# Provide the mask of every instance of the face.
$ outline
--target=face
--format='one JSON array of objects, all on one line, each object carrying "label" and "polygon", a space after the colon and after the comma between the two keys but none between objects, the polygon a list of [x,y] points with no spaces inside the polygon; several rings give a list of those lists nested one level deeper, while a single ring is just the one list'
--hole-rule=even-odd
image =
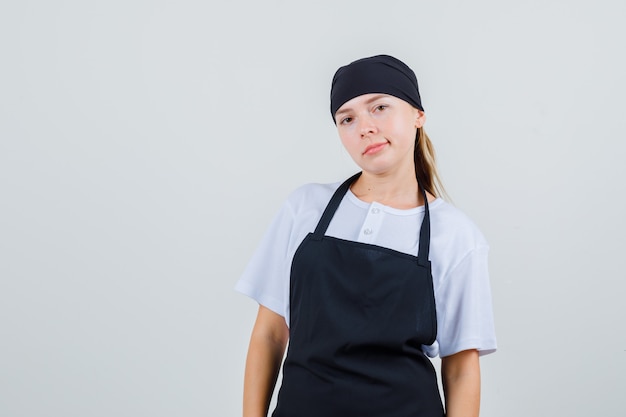
[{"label": "face", "polygon": [[335,118],[339,135],[344,146],[352,158],[363,171],[377,175],[391,174],[395,172],[404,172],[408,169],[413,169],[414,163],[414,148],[417,128],[422,127],[425,121],[424,113],[403,100],[386,94],[366,94],[354,98],[342,105],[336,113]]}]

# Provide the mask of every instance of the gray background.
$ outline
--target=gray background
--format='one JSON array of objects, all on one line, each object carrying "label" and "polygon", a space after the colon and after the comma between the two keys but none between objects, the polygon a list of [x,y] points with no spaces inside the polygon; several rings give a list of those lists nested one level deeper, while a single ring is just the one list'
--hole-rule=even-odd
[{"label": "gray background", "polygon": [[305,182],[336,182],[356,170],[337,138],[328,110],[329,83],[336,68],[358,58],[379,53],[394,54],[416,69],[443,179],[456,205],[473,217],[491,243],[491,274],[500,351],[482,359],[483,379],[482,416],[623,416],[626,409],[625,254],[625,41],[625,1],[313,1],[62,1],[24,0],[0,4],[0,416],[239,416],[245,353],[257,305],[231,290],[274,213],[291,190]]}]

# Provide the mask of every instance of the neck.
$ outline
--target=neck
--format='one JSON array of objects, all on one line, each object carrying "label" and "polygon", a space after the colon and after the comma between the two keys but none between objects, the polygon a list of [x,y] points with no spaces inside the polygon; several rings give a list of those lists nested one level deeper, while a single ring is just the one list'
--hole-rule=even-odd
[{"label": "neck", "polygon": [[406,172],[393,174],[377,174],[369,173],[364,171],[357,181],[351,186],[351,190],[356,197],[363,201],[370,203],[375,201],[388,206],[400,209],[405,209],[417,207],[424,204],[421,191],[419,191],[414,169],[410,172]]}]

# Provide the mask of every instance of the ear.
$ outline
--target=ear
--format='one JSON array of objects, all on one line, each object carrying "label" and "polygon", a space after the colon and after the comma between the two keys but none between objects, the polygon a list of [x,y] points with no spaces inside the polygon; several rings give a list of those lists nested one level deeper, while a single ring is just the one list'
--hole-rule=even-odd
[{"label": "ear", "polygon": [[425,124],[426,118],[425,114],[423,111],[416,109],[416,113],[415,126],[417,128],[421,128]]}]

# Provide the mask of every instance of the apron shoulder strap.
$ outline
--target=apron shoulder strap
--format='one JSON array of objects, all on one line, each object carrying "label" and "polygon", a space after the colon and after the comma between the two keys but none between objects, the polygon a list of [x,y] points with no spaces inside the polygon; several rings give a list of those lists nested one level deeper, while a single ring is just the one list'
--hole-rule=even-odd
[{"label": "apron shoulder strap", "polygon": [[361,171],[348,179],[338,187],[324,211],[320,220],[314,232],[314,237],[319,240],[324,236],[334,214],[350,186],[356,179],[360,177]]},{"label": "apron shoulder strap", "polygon": [[418,185],[422,193],[424,201],[424,208],[425,208],[423,221],[420,230],[419,242],[418,257],[418,261],[419,265],[423,266],[427,266],[429,261],[430,231],[430,220],[428,199],[426,193],[424,189],[421,185],[418,178]]}]

